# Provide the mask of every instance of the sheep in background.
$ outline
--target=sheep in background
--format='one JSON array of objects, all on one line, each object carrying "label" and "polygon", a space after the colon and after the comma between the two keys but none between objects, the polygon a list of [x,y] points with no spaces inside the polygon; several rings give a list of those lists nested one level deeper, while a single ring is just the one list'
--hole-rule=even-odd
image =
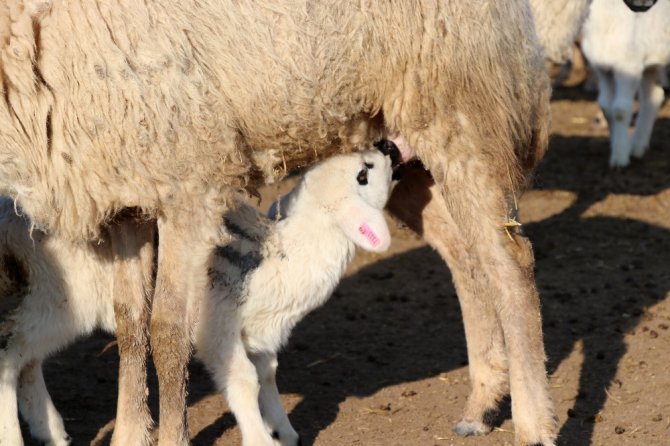
[{"label": "sheep in background", "polygon": [[[426,207],[404,218],[424,221],[415,226],[450,265],[458,289],[467,335],[472,390],[457,430],[465,435],[490,432],[490,416],[504,395],[511,392],[517,443],[554,445],[556,423],[547,383],[538,296],[534,283],[532,247],[512,224],[515,198],[520,195],[545,151],[548,137],[549,87],[527,0],[473,2],[455,0],[395,1],[258,1],[184,0],[177,2],[102,2],[47,0],[10,0],[0,3],[0,192],[15,199],[36,226],[80,243],[109,231],[115,271],[114,290],[121,364],[114,446],[147,442],[150,419],[145,396],[147,257],[140,254],[153,238],[132,233],[132,218],[115,225],[109,220],[121,210],[132,207],[157,220],[160,244],[150,327],[152,350],[161,389],[159,446],[188,443],[185,409],[186,368],[194,303],[202,301],[221,220],[235,191],[279,178],[285,171],[333,154],[362,148],[386,134],[400,133],[436,180],[436,191],[426,203],[424,184],[408,185],[407,207],[422,201]],[[0,417],[0,428],[14,445],[20,443],[19,427],[9,423],[15,416]]]},{"label": "sheep in background", "polygon": [[[597,74],[599,91],[598,101],[609,126],[611,151],[609,163],[611,167],[624,167],[629,164],[631,155],[640,158],[648,149],[655,119],[664,99],[664,90],[659,84],[660,71],[670,62],[670,1],[661,1],[645,12],[632,12],[622,1],[594,0],[583,29],[582,50]],[[629,137],[629,128],[633,114],[633,103],[637,92],[639,98],[640,108],[633,136]]]},{"label": "sheep in background", "polygon": [[[388,248],[391,238],[382,212],[390,194],[393,158],[375,150],[333,157],[310,169],[296,187],[281,201],[281,220],[270,220],[244,203],[225,217],[225,230],[210,273],[212,284],[207,299],[201,303],[195,341],[198,356],[207,366],[238,420],[245,445],[272,446],[275,438],[280,445],[298,445],[298,437],[282,407],[275,381],[278,350],[286,343],[292,329],[304,316],[327,300],[343,275],[357,245],[369,251],[380,252]],[[28,223],[16,215],[11,201],[4,199],[0,201],[0,258],[4,259],[0,273],[0,285],[5,296],[0,303],[3,309],[11,299],[17,308],[0,315],[0,334],[10,325],[12,335],[1,339],[6,346],[0,354],[0,374],[12,376],[19,381],[18,394],[19,407],[34,436],[50,445],[61,446],[70,444],[62,420],[51,400],[43,380],[41,364],[46,357],[70,344],[76,337],[89,334],[96,328],[115,330],[111,263],[99,260],[109,248],[105,245],[75,246],[52,235],[36,234],[35,241],[28,238]],[[17,405],[16,380],[13,394],[1,394],[0,407]],[[388,143],[381,147],[388,153],[398,149]],[[27,271],[16,272],[16,264],[26,265]],[[236,237],[227,244],[227,232]]]},{"label": "sheep in background", "polygon": [[530,3],[539,40],[545,52],[545,56],[553,63],[561,65],[569,61],[573,53],[573,46],[584,20],[587,16],[591,0],[530,0]]}]

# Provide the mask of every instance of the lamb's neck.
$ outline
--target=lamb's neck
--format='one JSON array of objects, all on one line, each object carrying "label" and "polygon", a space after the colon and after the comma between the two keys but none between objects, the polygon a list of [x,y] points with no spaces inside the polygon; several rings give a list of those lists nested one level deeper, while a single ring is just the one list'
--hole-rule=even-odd
[{"label": "lamb's neck", "polygon": [[308,211],[303,209],[297,211],[284,221],[278,223],[277,234],[281,244],[283,253],[289,258],[305,258],[306,262],[301,262],[300,268],[308,268],[318,273],[327,274],[342,274],[355,253],[355,245],[343,232],[337,224],[332,215],[328,215],[324,209],[312,209]]}]

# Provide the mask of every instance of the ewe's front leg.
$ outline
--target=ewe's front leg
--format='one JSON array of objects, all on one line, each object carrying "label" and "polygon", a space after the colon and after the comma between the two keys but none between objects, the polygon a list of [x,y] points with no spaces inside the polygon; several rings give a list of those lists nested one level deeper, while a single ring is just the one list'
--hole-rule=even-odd
[{"label": "ewe's front leg", "polygon": [[296,446],[300,444],[300,438],[297,432],[293,428],[285,411],[281,403],[278,390],[276,383],[276,371],[278,364],[276,354],[263,354],[249,355],[256,369],[260,385],[259,402],[260,410],[266,425],[280,446]]},{"label": "ewe's front leg", "polygon": [[158,446],[187,445],[189,441],[186,416],[186,401],[187,365],[190,357],[192,330],[199,303],[203,300],[209,285],[207,273],[221,219],[221,213],[207,213],[205,205],[199,210],[166,215],[158,219],[159,245],[156,287],[152,309],[150,332],[153,357],[159,381],[159,400],[160,420]]},{"label": "ewe's front leg", "polygon": [[63,420],[51,399],[44,380],[41,361],[35,360],[24,366],[21,372],[19,380],[18,397],[19,408],[24,420],[28,423],[32,436],[42,441],[47,446],[68,446],[71,440],[65,430]]},{"label": "ewe's front leg", "polygon": [[147,404],[148,393],[146,363],[148,347],[148,328],[150,297],[152,290],[152,274],[153,273],[155,221],[139,221],[132,216],[126,216],[109,228],[114,264],[113,301],[117,328],[116,333],[120,360],[116,423],[111,443],[114,446],[137,445],[141,446],[150,444],[149,430],[152,423],[151,417]]}]

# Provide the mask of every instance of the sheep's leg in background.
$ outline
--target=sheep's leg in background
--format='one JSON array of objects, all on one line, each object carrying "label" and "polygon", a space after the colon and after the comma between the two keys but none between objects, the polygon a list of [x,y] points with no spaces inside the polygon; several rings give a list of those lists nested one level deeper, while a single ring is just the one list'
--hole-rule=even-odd
[{"label": "sheep's leg in background", "polygon": [[158,218],[159,247],[155,290],[150,325],[151,347],[159,383],[159,446],[176,445],[189,444],[186,415],[186,400],[187,366],[191,351],[191,336],[199,303],[203,301],[209,285],[207,273],[216,242],[223,213],[222,204],[214,201],[218,198],[215,193],[212,200],[191,200],[202,207],[196,208],[185,205],[179,210],[173,208]]},{"label": "sheep's leg in background", "polygon": [[154,255],[155,220],[141,221],[131,215],[122,216],[109,230],[114,259],[113,303],[117,328],[116,333],[120,360],[116,422],[111,444],[119,446],[132,444],[139,445],[148,445],[150,441],[150,429],[152,422],[147,403],[148,392],[146,362],[148,350],[148,326]]},{"label": "sheep's leg in background", "polygon": [[62,418],[52,401],[44,380],[42,369],[42,361],[34,360],[24,366],[20,373],[18,393],[18,403],[21,414],[29,426],[32,436],[51,446],[66,446],[70,444],[70,438],[65,430]]},{"label": "sheep's leg in background", "polygon": [[[387,208],[394,215],[423,237],[443,258],[449,266],[457,289],[465,326],[468,353],[470,381],[472,385],[472,392],[467,401],[462,418],[454,430],[461,435],[482,435],[492,430],[500,400],[509,393],[507,362],[503,333],[495,308],[495,297],[498,292],[489,282],[484,272],[465,246],[461,228],[456,224],[429,173],[420,167],[404,170],[402,180],[395,188]],[[468,281],[468,276],[475,280]]]},{"label": "sheep's leg in background", "polygon": [[596,74],[598,86],[598,96],[597,101],[607,121],[608,128],[611,128],[612,122],[612,104],[615,93],[615,89],[613,73],[610,71],[594,67],[593,70]]},{"label": "sheep's leg in background", "polygon": [[254,365],[258,376],[260,385],[259,402],[260,410],[267,428],[272,432],[272,436],[278,440],[282,446],[297,446],[300,441],[298,433],[294,430],[284,409],[281,403],[278,389],[276,383],[276,372],[278,364],[276,354],[265,353],[267,354],[251,354],[250,358]]},{"label": "sheep's leg in background", "polygon": [[659,83],[661,87],[666,88],[670,88],[670,66],[664,66],[666,67],[662,67],[658,70],[659,76]]},{"label": "sheep's leg in background", "polygon": [[[556,435],[556,422],[548,390],[538,293],[534,285],[533,268],[534,261],[530,243],[513,229],[504,226],[511,213],[512,198],[505,195],[489,165],[473,151],[464,134],[461,140],[453,140],[450,146],[448,164],[435,157],[437,171],[442,173],[442,182],[428,188],[429,180],[418,181],[406,178],[396,187],[388,209],[420,231],[426,240],[439,251],[451,269],[463,312],[468,351],[472,390],[467,402],[462,421],[456,427],[456,432],[467,435],[483,433],[490,429],[490,416],[497,408],[497,402],[507,391],[506,369],[508,369],[517,445],[553,445]],[[406,217],[418,209],[420,217]]]},{"label": "sheep's leg in background", "polygon": [[616,71],[614,73],[614,88],[615,94],[611,103],[611,115],[609,119],[610,141],[611,148],[610,167],[626,167],[629,163],[632,149],[631,140],[629,133],[629,128],[633,114],[633,104],[636,93],[640,85],[640,78],[627,74]]},{"label": "sheep's leg in background", "polygon": [[665,96],[663,88],[658,83],[659,72],[661,67],[650,67],[643,74],[639,94],[640,107],[638,116],[632,141],[633,150],[632,155],[639,158],[645,154],[649,147],[650,140],[657,114],[661,107]]}]

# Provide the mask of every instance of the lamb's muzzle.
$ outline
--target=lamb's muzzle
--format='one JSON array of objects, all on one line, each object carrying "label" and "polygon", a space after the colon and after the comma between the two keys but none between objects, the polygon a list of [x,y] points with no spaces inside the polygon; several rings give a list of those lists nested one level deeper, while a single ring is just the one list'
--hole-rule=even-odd
[{"label": "lamb's muzzle", "polygon": [[632,11],[637,12],[645,12],[656,4],[657,0],[624,0],[624,2]]}]

